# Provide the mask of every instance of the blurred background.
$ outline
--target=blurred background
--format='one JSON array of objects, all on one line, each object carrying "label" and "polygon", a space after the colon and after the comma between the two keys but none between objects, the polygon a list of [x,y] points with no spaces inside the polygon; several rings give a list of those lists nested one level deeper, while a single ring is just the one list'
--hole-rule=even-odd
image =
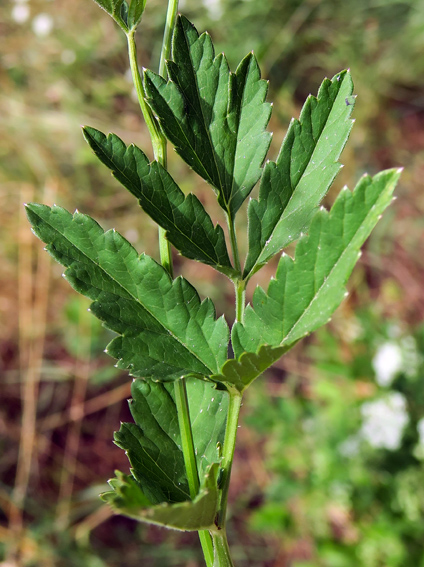
[{"label": "blurred background", "polygon": [[[180,8],[201,30],[209,29],[218,51],[225,51],[233,69],[246,53],[253,49],[270,84],[268,100],[275,102],[270,128],[275,133],[269,157],[275,158],[291,116],[297,117],[307,94],[316,93],[323,78],[350,67],[356,86],[355,126],[341,160],[345,166],[325,201],[329,207],[344,183],[352,187],[365,171],[374,174],[385,167],[404,166],[397,197],[366,244],[363,255],[349,283],[350,294],[327,326],[301,343],[249,389],[242,412],[231,493],[229,539],[237,567],[424,567],[424,225],[424,0],[184,0]],[[114,516],[98,497],[115,468],[128,469],[126,457],[111,441],[120,420],[130,420],[127,404],[131,380],[102,352],[111,335],[87,312],[88,302],[72,291],[30,230],[21,205],[28,200],[56,204],[92,215],[106,228],[116,227],[137,249],[158,257],[156,228],[91,153],[79,130],[83,123],[114,133],[152,153],[130,80],[124,35],[92,0],[0,0],[0,312],[0,567],[199,567],[203,565],[196,535],[162,530]],[[232,289],[224,278],[199,264],[185,263],[176,255],[175,266],[232,321]],[[140,65],[157,69],[166,0],[149,0],[138,36]],[[196,191],[216,220],[222,220],[211,190],[181,163],[170,150],[170,171],[184,191]],[[276,263],[259,273],[257,282],[269,280]],[[241,246],[246,227],[239,223]]]}]

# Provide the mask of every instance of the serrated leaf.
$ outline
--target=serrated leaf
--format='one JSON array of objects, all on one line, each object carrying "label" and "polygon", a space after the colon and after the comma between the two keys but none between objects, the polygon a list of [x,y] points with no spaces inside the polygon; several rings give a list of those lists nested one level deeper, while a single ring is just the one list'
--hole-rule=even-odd
[{"label": "serrated leaf", "polygon": [[122,514],[139,521],[150,523],[178,530],[193,531],[208,529],[214,527],[214,521],[218,505],[219,492],[217,486],[219,469],[219,465],[215,462],[203,476],[200,490],[197,496],[193,501],[189,500],[172,504],[164,502],[156,505],[151,505],[148,501],[134,478],[117,471],[117,478],[111,480],[110,484],[113,490],[102,495],[103,500],[111,505],[116,513]]},{"label": "serrated leaf", "polygon": [[[199,472],[203,485],[197,498],[191,503],[181,446],[181,438],[175,401],[173,384],[139,380],[133,381],[130,408],[135,423],[123,423],[119,432],[115,433],[115,443],[125,450],[130,462],[132,478],[118,473],[118,478],[109,482],[114,490],[103,497],[119,512],[142,521],[157,523],[180,529],[199,529],[210,526],[215,516],[217,503],[218,444],[223,444],[228,403],[228,393],[215,390],[213,384],[189,378],[186,383]],[[181,509],[186,517],[183,521],[177,514]],[[185,503],[182,508],[174,507],[175,503]]]},{"label": "serrated leaf", "polygon": [[262,164],[270,144],[271,134],[265,131],[270,116],[271,106],[265,102],[267,91],[267,82],[261,79],[259,67],[253,54],[248,54],[239,65],[235,74],[231,73],[225,55],[219,54],[216,58],[210,36],[206,33],[200,35],[191,23],[181,15],[177,20],[173,38],[172,61],[168,62],[168,82],[151,71],[146,71],[144,79],[148,101],[159,120],[164,133],[174,145],[180,156],[201,176],[216,189],[220,205],[233,217],[260,177]]},{"label": "serrated leaf", "polygon": [[141,380],[135,380],[132,385],[131,392],[130,409],[135,423],[122,423],[119,431],[114,434],[114,442],[125,451],[131,464],[131,472],[151,504],[180,502],[190,499],[189,487],[187,480],[183,455],[181,448],[181,442],[176,405],[172,395],[173,385]]},{"label": "serrated leaf", "polygon": [[243,393],[246,388],[268,368],[278,360],[291,347],[274,347],[267,345],[260,345],[258,352],[243,352],[238,358],[227,360],[218,374],[212,376],[211,379],[221,384],[224,384],[229,391],[236,389],[239,393]]},{"label": "serrated leaf", "polygon": [[166,381],[192,374],[208,376],[219,368],[227,358],[228,326],[223,318],[216,320],[213,303],[208,299],[201,302],[196,290],[182,277],[172,280],[166,270],[145,254],[139,256],[131,244],[113,229],[105,233],[98,223],[91,218],[78,212],[73,215],[60,207],[31,204],[27,206],[27,214],[36,235],[47,244],[47,249],[54,258],[67,268],[65,276],[74,289],[92,299],[91,310],[108,327],[120,335],[109,344],[107,352],[118,360],[118,367],[129,370],[133,376]]},{"label": "serrated leaf", "polygon": [[310,95],[302,109],[299,120],[292,120],[276,162],[267,162],[261,179],[259,199],[250,201],[248,209],[248,231],[249,249],[243,276],[248,278],[261,268],[269,259],[299,237],[302,231],[306,231],[314,212],[329,188],[341,166],[338,160],[348,138],[353,122],[350,118],[354,104],[352,79],[349,71],[343,71],[331,79],[325,79],[320,87],[317,98]]},{"label": "serrated leaf", "polygon": [[192,193],[186,197],[166,170],[157,162],[150,163],[146,155],[135,145],[128,146],[115,134],[106,135],[93,128],[87,127],[82,130],[86,140],[97,156],[113,173],[120,183],[139,199],[140,205],[151,218],[167,231],[166,235],[169,241],[186,257],[205,263],[230,276],[236,273],[231,264],[228,254],[223,230],[218,224],[215,228],[210,217],[199,200]]},{"label": "serrated leaf", "polygon": [[297,245],[294,260],[284,253],[280,260],[275,279],[269,284],[268,293],[258,286],[254,292],[252,306],[246,307],[244,324],[236,323],[232,331],[233,348],[238,357],[244,351],[256,353],[261,345],[289,348],[301,338],[326,323],[345,295],[345,284],[360,254],[360,248],[367,238],[385,209],[391,202],[394,189],[400,175],[400,170],[387,170],[373,177],[363,176],[353,191],[344,188],[328,213],[323,208],[315,214],[308,235],[300,239]]},{"label": "serrated leaf", "polygon": [[186,384],[194,444],[197,452],[196,457],[199,471],[204,470],[213,463],[217,461],[219,454],[217,447],[218,445],[223,446],[229,401],[229,397],[226,391],[217,390],[214,384],[205,381],[193,379],[187,379]]}]

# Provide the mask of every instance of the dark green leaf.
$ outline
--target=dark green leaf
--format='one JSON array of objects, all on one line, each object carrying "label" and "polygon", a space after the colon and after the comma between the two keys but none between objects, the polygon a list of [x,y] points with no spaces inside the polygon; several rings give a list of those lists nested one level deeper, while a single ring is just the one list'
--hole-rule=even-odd
[{"label": "dark green leaf", "polygon": [[[333,181],[341,166],[338,160],[348,138],[353,122],[350,118],[354,102],[352,95],[353,85],[349,71],[344,71],[335,76],[332,80],[325,79],[320,88],[317,97],[309,96],[301,112],[299,120],[292,120],[276,162],[267,162],[261,180],[259,200],[251,200],[248,209],[248,228],[249,250],[244,271],[244,277],[248,278],[259,269],[273,256],[299,237],[302,231],[306,231],[314,212]],[[352,100],[352,104],[346,105],[347,96]]]},{"label": "dark green leaf", "polygon": [[184,256],[203,262],[230,276],[235,273],[230,261],[222,228],[218,225],[214,227],[211,219],[198,199],[192,193],[186,197],[166,170],[157,162],[149,163],[148,158],[137,146],[131,145],[127,147],[121,139],[114,134],[105,135],[96,129],[87,127],[83,130],[85,138],[99,159],[112,171],[114,176],[134,195],[138,198],[141,206],[154,220],[167,231],[167,238]]},{"label": "dark green leaf", "polygon": [[91,218],[78,212],[72,215],[60,207],[51,208],[37,204],[29,204],[26,212],[36,235],[47,244],[47,249],[57,261],[67,267],[65,277],[75,289],[93,300],[91,311],[110,328],[120,335],[109,344],[107,352],[119,360],[118,366],[129,370],[133,376],[163,380],[173,380],[189,374],[208,376],[219,369],[227,358],[228,326],[223,318],[216,320],[214,307],[209,298],[201,302],[195,289],[184,279],[180,277],[173,281],[165,269],[147,255],[138,256],[136,250],[118,233],[113,230],[106,232]]},{"label": "dark green leaf", "polygon": [[170,78],[169,82],[150,71],[145,72],[145,86],[149,103],[158,117],[164,133],[175,146],[178,153],[196,172],[215,188],[220,205],[233,217],[260,177],[262,164],[269,146],[271,134],[265,131],[272,107],[265,101],[268,83],[260,78],[260,71],[254,55],[250,54],[240,63],[235,74],[230,72],[226,58],[222,53],[215,57],[214,49],[209,35],[205,33],[200,36],[192,24],[181,15],[177,21],[173,41],[173,61],[168,63],[168,73]]}]

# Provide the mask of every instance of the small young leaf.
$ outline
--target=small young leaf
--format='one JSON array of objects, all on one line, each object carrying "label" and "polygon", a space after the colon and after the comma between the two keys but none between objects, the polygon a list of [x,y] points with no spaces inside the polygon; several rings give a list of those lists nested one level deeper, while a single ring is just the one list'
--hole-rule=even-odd
[{"label": "small young leaf", "polygon": [[47,249],[53,257],[67,268],[65,276],[74,289],[92,299],[91,311],[111,329],[120,335],[108,345],[107,352],[118,360],[118,367],[129,370],[133,376],[165,381],[174,380],[189,374],[208,376],[219,369],[227,357],[228,327],[223,317],[216,321],[213,303],[208,299],[201,302],[195,289],[182,277],[172,280],[166,270],[147,255],[139,256],[131,244],[118,233],[112,230],[105,233],[93,219],[77,212],[73,215],[59,207],[49,207],[37,204],[28,204],[27,214],[36,235],[47,244]]},{"label": "small young leaf", "polygon": [[157,162],[149,163],[148,158],[136,145],[127,146],[116,134],[105,135],[94,128],[87,127],[82,130],[86,140],[97,156],[113,173],[120,183],[139,199],[140,205],[151,218],[167,231],[166,235],[169,241],[185,256],[212,266],[219,271],[231,277],[236,272],[232,267],[228,254],[223,230],[219,224],[215,227],[200,201],[192,193],[186,197],[166,170]]},{"label": "small young leaf", "polygon": [[352,193],[346,187],[339,195],[329,213],[322,209],[315,214],[308,235],[301,238],[296,248],[294,260],[283,254],[278,266],[276,277],[269,285],[267,293],[258,286],[254,292],[252,305],[246,308],[244,324],[236,323],[232,331],[233,348],[238,357],[244,351],[256,353],[261,345],[288,348],[309,333],[326,323],[345,295],[345,284],[360,254],[360,248],[367,238],[385,209],[391,202],[393,192],[400,175],[400,170],[387,170],[373,177],[363,176]]},{"label": "small young leaf", "polygon": [[215,188],[220,205],[233,217],[260,177],[262,164],[270,144],[271,134],[265,131],[271,113],[271,105],[265,102],[268,84],[260,78],[260,71],[254,55],[250,54],[240,63],[235,74],[230,72],[226,58],[222,53],[216,57],[209,34],[205,33],[200,36],[192,24],[181,15],[177,21],[173,39],[172,61],[168,62],[169,82],[150,71],[146,71],[144,79],[149,104],[157,115],[164,133],[175,146],[178,153],[196,172]]},{"label": "small young leaf", "polygon": [[[299,237],[301,231],[306,231],[313,213],[328,190],[341,166],[338,160],[348,138],[353,122],[350,118],[354,104],[352,80],[349,71],[343,71],[331,79],[325,79],[320,87],[317,98],[309,96],[301,112],[299,120],[292,120],[276,162],[267,162],[261,179],[259,200],[251,200],[248,209],[248,231],[249,249],[243,276],[248,278],[261,268],[269,259]],[[347,106],[345,101],[347,97],[352,98],[352,104]]]},{"label": "small young leaf", "polygon": [[167,503],[152,505],[145,496],[135,479],[116,470],[117,477],[108,482],[113,490],[102,494],[102,499],[111,505],[116,513],[125,515],[136,520],[154,524],[177,530],[194,531],[213,528],[218,505],[219,492],[217,487],[219,470],[219,465],[215,462],[203,475],[199,492],[195,499],[171,504]]},{"label": "small young leaf", "polygon": [[118,24],[126,33],[128,30],[128,23],[125,18],[125,14],[127,14],[128,10],[128,6],[125,0],[94,0],[97,4],[107,12]]},{"label": "small young leaf", "polygon": [[137,27],[141,20],[146,4],[146,0],[131,0],[128,9],[127,19],[129,30],[133,30]]}]

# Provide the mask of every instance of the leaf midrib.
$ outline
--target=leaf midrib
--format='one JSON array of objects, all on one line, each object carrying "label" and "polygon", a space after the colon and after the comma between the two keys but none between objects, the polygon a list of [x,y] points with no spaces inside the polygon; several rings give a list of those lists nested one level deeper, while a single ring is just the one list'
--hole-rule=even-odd
[{"label": "leaf midrib", "polygon": [[[73,246],[91,262],[99,268],[101,272],[107,275],[138,304],[165,330],[167,335],[171,335],[175,341],[182,345],[193,357],[212,373],[213,372],[206,363],[201,360],[197,354],[193,352],[190,348],[177,337],[174,332],[166,328],[162,322],[146,307],[130,292],[117,280],[104,269],[101,265],[96,262],[67,237],[59,232],[55,227],[48,223],[50,227],[70,244]],[[90,242],[94,248],[94,245],[90,237]],[[48,222],[43,219],[39,217],[44,222]],[[122,333],[118,333],[119,335],[124,336]],[[215,357],[211,350],[212,357]],[[73,217],[71,222],[75,222]],[[102,235],[107,235],[104,231]],[[72,269],[70,265],[67,269]],[[171,286],[174,284],[171,281]],[[198,329],[201,329],[200,324]]]}]

